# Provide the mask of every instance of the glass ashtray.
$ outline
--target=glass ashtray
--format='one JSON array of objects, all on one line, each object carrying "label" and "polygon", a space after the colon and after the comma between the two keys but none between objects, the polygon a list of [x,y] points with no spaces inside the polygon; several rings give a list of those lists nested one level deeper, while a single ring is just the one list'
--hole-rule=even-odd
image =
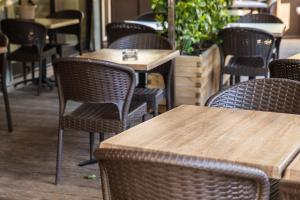
[{"label": "glass ashtray", "polygon": [[138,50],[136,49],[124,49],[122,52],[122,56],[123,60],[133,59],[136,60],[138,59]]}]

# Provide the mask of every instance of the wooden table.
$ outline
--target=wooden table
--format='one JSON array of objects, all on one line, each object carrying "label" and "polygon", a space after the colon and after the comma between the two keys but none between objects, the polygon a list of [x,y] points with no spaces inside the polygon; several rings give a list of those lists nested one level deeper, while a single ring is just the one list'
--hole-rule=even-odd
[{"label": "wooden table", "polygon": [[43,25],[48,29],[55,29],[64,27],[80,23],[78,19],[62,19],[46,18],[35,18],[34,21]]},{"label": "wooden table", "polygon": [[243,16],[251,13],[251,10],[245,9],[230,9],[229,11],[228,9],[228,14],[232,16]]},{"label": "wooden table", "polygon": [[81,57],[93,59],[104,60],[124,65],[126,65],[133,68],[135,71],[140,72],[145,72],[149,71],[154,68],[171,60],[180,55],[178,50],[138,50],[138,59],[136,60],[133,59],[125,60],[122,59],[122,51],[124,50],[118,49],[101,49],[101,50],[93,52],[86,53],[81,56]]},{"label": "wooden table", "polygon": [[296,54],[292,56],[288,57],[288,59],[296,59],[300,60],[300,53]]},{"label": "wooden table", "polygon": [[285,25],[282,23],[231,23],[226,26],[227,27],[238,27],[253,28],[260,29],[270,33],[273,34],[274,37],[283,37],[285,29]]},{"label": "wooden table", "polygon": [[300,183],[300,155],[298,155],[291,163],[287,168],[284,174],[284,178],[282,179],[286,180]]},{"label": "wooden table", "polygon": [[173,153],[186,156],[191,156],[242,164],[247,166],[256,167],[266,172],[270,178],[281,178],[283,172],[292,159],[299,153],[300,147],[300,116],[296,115],[234,109],[214,108],[202,107],[183,105],[132,128],[101,143],[99,148],[130,149]]},{"label": "wooden table", "polygon": [[132,23],[139,24],[150,27],[157,31],[158,31],[158,32],[163,30],[163,28],[159,22],[151,21],[144,21],[128,20],[123,21],[127,23]]}]

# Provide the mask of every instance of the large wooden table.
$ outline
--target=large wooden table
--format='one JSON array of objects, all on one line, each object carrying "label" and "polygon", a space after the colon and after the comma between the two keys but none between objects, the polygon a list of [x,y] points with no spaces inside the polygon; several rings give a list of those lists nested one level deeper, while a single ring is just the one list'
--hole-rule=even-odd
[{"label": "large wooden table", "polygon": [[288,57],[288,59],[295,59],[300,60],[300,53],[296,54],[292,56]]},{"label": "large wooden table", "polygon": [[299,152],[300,148],[300,116],[296,115],[233,109],[200,107],[194,106],[183,105],[148,121],[132,128],[101,143],[99,149],[106,148],[164,152],[173,153],[186,156],[194,156],[201,158],[210,159],[242,164],[247,166],[256,167],[265,171],[270,178],[282,179],[282,175],[287,166]]},{"label": "large wooden table", "polygon": [[138,59],[136,60],[132,59],[124,60],[122,58],[122,50],[120,49],[101,49],[101,50],[93,52],[86,53],[81,56],[81,57],[93,59],[104,60],[124,65],[128,66],[134,69],[135,71],[140,72],[145,72],[149,71],[154,68],[171,60],[180,55],[178,50],[138,50]]},{"label": "large wooden table", "polygon": [[62,19],[46,18],[35,18],[34,21],[43,25],[48,29],[56,29],[72,25],[80,23],[78,19]]},{"label": "large wooden table", "polygon": [[275,37],[283,37],[285,30],[285,25],[282,23],[231,23],[226,26],[228,27],[236,27],[253,28],[260,29],[270,33]]}]

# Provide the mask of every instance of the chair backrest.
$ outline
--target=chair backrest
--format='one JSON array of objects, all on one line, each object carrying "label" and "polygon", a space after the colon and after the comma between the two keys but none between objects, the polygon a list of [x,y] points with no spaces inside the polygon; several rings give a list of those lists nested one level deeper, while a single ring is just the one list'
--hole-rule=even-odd
[{"label": "chair backrest", "polygon": [[118,22],[113,22],[115,23],[110,23],[106,25],[107,40],[108,44],[109,45],[116,40],[122,37],[129,35],[140,33],[158,33],[152,28],[144,25],[132,23]]},{"label": "chair backrest", "polygon": [[61,107],[60,114],[63,114],[66,104],[68,100],[84,103],[110,103],[116,105],[123,120],[127,116],[135,85],[135,73],[131,68],[109,62],[82,58],[62,58],[64,59],[59,59],[54,62],[55,77],[57,82],[60,102]]},{"label": "chair backrest", "polygon": [[50,18],[54,18],[69,19],[78,19],[80,23],[70,26],[63,27],[54,31],[57,33],[68,34],[79,34],[80,29],[82,21],[83,21],[84,17],[84,13],[79,10],[63,10],[55,12],[50,15]]},{"label": "chair backrest", "polygon": [[236,57],[259,57],[264,60],[266,66],[272,54],[275,39],[274,39],[273,35],[269,33],[262,30],[249,28],[232,27],[230,28],[226,28],[221,30],[219,34],[219,38],[221,41],[219,45],[222,57],[224,59],[229,55]]},{"label": "chair backrest", "polygon": [[209,160],[202,160],[198,158],[181,156],[173,154],[124,150],[101,149],[96,152],[96,156],[100,164],[100,167],[104,200],[123,200],[127,199],[168,200],[206,199],[239,200],[267,200],[269,197],[269,183],[267,175],[260,170],[239,165]]},{"label": "chair backrest", "polygon": [[156,21],[156,16],[159,15],[163,15],[166,20],[167,18],[167,17],[166,13],[159,13],[148,12],[144,13],[135,18],[135,20],[140,21]]},{"label": "chair backrest", "polygon": [[149,33],[138,33],[140,34],[135,34],[122,37],[115,41],[109,45],[109,48],[114,49],[172,49],[172,45],[168,39],[157,34]]},{"label": "chair backrest", "polygon": [[270,73],[270,77],[273,78],[283,78],[287,79],[300,81],[300,60],[292,59],[280,59],[272,61],[269,65]]},{"label": "chair backrest", "polygon": [[258,79],[240,83],[229,88],[216,94],[209,99],[206,104],[207,106],[214,107],[237,108],[242,109],[264,111],[295,114],[300,114],[300,82],[286,79],[277,79],[273,78],[271,79]]},{"label": "chair backrest", "polygon": [[262,14],[248,14],[240,17],[238,21],[238,22],[243,23],[283,23],[283,21],[279,18],[276,16],[268,14],[264,13],[266,14],[260,13]]},{"label": "chair backrest", "polygon": [[10,44],[25,45],[30,45],[35,46],[41,49],[44,47],[46,39],[47,33],[47,29],[42,25],[31,21],[18,19],[5,19],[1,21],[1,29],[2,31],[9,39]]}]

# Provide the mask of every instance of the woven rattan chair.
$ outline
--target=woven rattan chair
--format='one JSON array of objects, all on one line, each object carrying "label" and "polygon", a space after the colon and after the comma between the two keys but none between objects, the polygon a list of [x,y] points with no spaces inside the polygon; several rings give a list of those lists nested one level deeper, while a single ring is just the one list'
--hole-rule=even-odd
[{"label": "woven rattan chair", "polygon": [[281,181],[280,184],[280,188],[279,186],[281,200],[299,200],[300,198],[300,184],[295,182],[285,181]]},{"label": "woven rattan chair", "polygon": [[[220,31],[219,36],[221,43],[219,44],[221,57],[221,67],[220,88],[221,91],[223,84],[223,74],[228,74],[236,76],[236,82],[239,82],[239,77],[242,76],[256,77],[257,76],[268,76],[268,65],[272,54],[272,50],[274,46],[274,38],[271,34],[261,30],[249,28],[232,27],[230,28],[226,28]],[[225,64],[225,59],[229,56],[230,58],[229,62]]]},{"label": "woven rattan chair", "polygon": [[144,25],[132,23],[118,22],[113,22],[115,23],[110,23],[106,25],[106,29],[108,46],[113,42],[122,37],[134,34],[141,33],[158,33],[152,28]]},{"label": "woven rattan chair", "polygon": [[[39,66],[39,74],[37,92],[39,96],[43,80],[47,84],[46,80],[42,79],[46,77],[46,59],[49,58],[55,57],[56,53],[56,47],[45,45],[47,33],[47,29],[42,25],[31,21],[18,19],[5,19],[1,21],[1,28],[4,34],[6,34],[9,39],[10,44],[18,45],[22,46],[16,50],[11,52],[9,47],[8,57],[7,55],[8,61],[15,61],[23,63],[23,79],[24,79],[21,83],[25,84],[29,81],[34,81],[34,62],[38,62]],[[27,72],[26,62],[32,63],[32,80],[26,80]],[[51,88],[51,83],[47,85]],[[14,86],[16,86],[20,83],[18,83]]]},{"label": "woven rattan chair", "polygon": [[[136,88],[134,95],[134,99],[141,101],[146,101],[148,105],[154,113],[155,117],[158,113],[158,108],[160,101],[166,98],[167,102],[167,109],[171,109],[171,81],[173,70],[173,66],[172,61],[164,64],[150,71],[149,73],[157,73],[161,74],[164,80],[166,90],[159,89],[155,89],[145,88],[140,87]],[[126,36],[117,40],[110,45],[109,48],[118,49],[172,49],[172,46],[169,40],[157,34],[145,33],[137,34]],[[142,73],[140,72],[141,82],[145,81]]]},{"label": "woven rattan chair", "polygon": [[169,154],[141,152],[137,151],[100,149],[96,153],[99,163],[101,175],[103,196],[104,200],[135,200],[139,199],[156,200],[187,200],[191,199],[204,200],[214,199],[223,200],[267,200],[269,196],[269,183],[268,178],[264,172],[260,170],[239,165],[209,160],[203,160],[196,158]]},{"label": "woven rattan chair", "polygon": [[[8,97],[7,88],[6,83],[7,85],[6,78],[7,66],[6,53],[2,53],[1,55],[0,53],[0,91],[2,91],[3,95],[6,113],[8,128],[9,132],[12,132],[13,128],[12,127],[12,121],[11,114]],[[4,34],[0,33],[0,46],[3,47],[8,47],[8,39]]]},{"label": "woven rattan chair", "polygon": [[[284,23],[281,19],[276,16],[268,14],[249,14],[247,15],[241,16],[238,21],[238,22],[243,23]],[[275,43],[275,47],[276,51],[274,52],[275,54],[274,58],[277,59],[279,58],[280,50],[280,46],[282,38],[283,37],[276,37]]]},{"label": "woven rattan chair", "polygon": [[286,79],[280,79],[272,78],[270,79],[261,79],[253,80],[241,83],[233,86],[227,89],[216,94],[209,99],[206,104],[208,106],[214,107],[237,108],[242,109],[264,111],[295,114],[300,114],[300,82]]},{"label": "woven rattan chair", "polygon": [[[67,58],[57,60],[54,64],[55,75],[57,82],[60,102],[58,143],[57,156],[56,179],[56,184],[61,183],[61,174],[63,147],[63,137],[65,129],[73,129],[85,131],[90,133],[90,161],[92,161],[94,140],[94,133],[100,133],[100,138],[102,141],[104,133],[118,133],[142,121],[147,109],[145,102],[133,102],[131,101],[135,86],[135,75],[133,69],[120,65],[103,61],[90,60],[81,58]],[[70,113],[65,112],[68,101],[73,101],[83,103],[76,109]]]},{"label": "woven rattan chair", "polygon": [[70,44],[63,43],[59,43],[57,40],[57,34],[70,35],[75,35],[77,38],[77,44],[75,45],[75,49],[78,50],[80,55],[82,54],[82,49],[81,30],[82,22],[84,18],[84,13],[79,10],[63,10],[52,13],[49,18],[69,19],[77,19],[79,20],[79,24],[75,24],[70,26],[63,27],[58,29],[56,29],[49,35],[51,35],[53,40],[51,44],[53,44],[57,46],[57,50],[61,58],[62,56],[63,58],[63,48],[66,46],[70,46]]},{"label": "woven rattan chair", "polygon": [[269,65],[270,73],[270,77],[273,78],[283,78],[287,79],[300,81],[300,60],[292,59],[280,59],[272,61]]}]

